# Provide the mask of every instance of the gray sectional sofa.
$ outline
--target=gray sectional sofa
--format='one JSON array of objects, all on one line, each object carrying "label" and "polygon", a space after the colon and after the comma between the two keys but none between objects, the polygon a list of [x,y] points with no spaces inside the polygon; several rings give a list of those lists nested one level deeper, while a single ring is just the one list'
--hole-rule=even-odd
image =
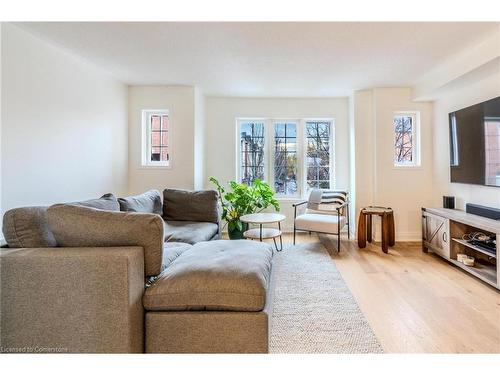
[{"label": "gray sectional sofa", "polygon": [[9,352],[200,353],[264,353],[268,351],[269,318],[272,306],[272,248],[261,242],[219,240],[220,228],[216,193],[212,191],[191,192],[167,189],[163,193],[163,203],[159,191],[152,191],[136,196],[116,199],[111,193],[94,200],[43,207],[24,207],[5,212],[2,230],[9,246],[0,251],[1,305],[0,346]]}]

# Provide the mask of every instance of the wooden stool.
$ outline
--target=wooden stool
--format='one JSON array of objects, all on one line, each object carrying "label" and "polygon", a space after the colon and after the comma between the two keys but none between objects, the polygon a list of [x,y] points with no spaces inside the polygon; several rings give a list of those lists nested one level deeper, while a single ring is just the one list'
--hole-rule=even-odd
[{"label": "wooden stool", "polygon": [[358,228],[358,248],[365,248],[367,239],[368,237],[368,242],[372,243],[372,215],[376,215],[381,217],[382,247],[383,253],[388,253],[388,246],[395,246],[395,231],[393,210],[389,207],[384,207],[371,206],[361,209],[359,217]]}]

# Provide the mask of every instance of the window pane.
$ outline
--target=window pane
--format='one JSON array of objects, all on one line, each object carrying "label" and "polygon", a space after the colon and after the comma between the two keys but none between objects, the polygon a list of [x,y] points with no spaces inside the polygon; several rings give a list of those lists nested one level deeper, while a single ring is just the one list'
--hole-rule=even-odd
[{"label": "window pane", "polygon": [[169,129],[169,117],[165,115],[163,116],[162,117],[162,125],[161,129],[164,131],[168,131]]},{"label": "window pane", "polygon": [[158,147],[152,147],[151,156],[151,161],[160,161],[160,148]]},{"label": "window pane", "polygon": [[330,154],[331,132],[331,123],[327,121],[308,121],[306,124],[306,168],[307,186],[310,188],[319,188],[330,189]]},{"label": "window pane", "polygon": [[296,136],[297,130],[297,123],[280,122],[274,124],[274,140],[275,144],[274,157],[274,183],[276,193],[283,195],[294,195],[298,192],[297,177],[297,159],[296,155],[297,145],[297,140]]},{"label": "window pane", "polygon": [[297,150],[297,139],[295,138],[286,138],[286,151],[290,153],[291,152],[296,152]]},{"label": "window pane", "polygon": [[393,123],[394,127],[394,161],[395,165],[404,165],[413,164],[413,117],[406,115],[399,115],[394,117]]},{"label": "window pane", "polygon": [[485,138],[485,151],[486,185],[500,186],[500,156],[499,152],[500,148],[500,118],[484,118]]},{"label": "window pane", "polygon": [[329,189],[330,187],[330,181],[319,181],[318,188],[321,189]]},{"label": "window pane", "polygon": [[161,145],[164,146],[169,146],[168,140],[169,140],[168,132],[164,131],[162,132],[161,133]]},{"label": "window pane", "polygon": [[166,147],[162,147],[160,153],[160,155],[161,161],[169,161],[169,149]]},{"label": "window pane", "polygon": [[330,179],[329,168],[330,167],[320,167],[319,166],[318,171],[319,180],[324,180],[328,181]]},{"label": "window pane", "polygon": [[276,123],[274,128],[275,130],[275,137],[283,137],[287,136],[285,134],[286,124],[284,123]]},{"label": "window pane", "polygon": [[157,147],[161,146],[161,132],[157,131],[153,131],[151,134],[151,143],[152,147]]},{"label": "window pane", "polygon": [[154,115],[152,115],[151,118],[151,131],[160,130],[161,125],[160,121],[160,116]]},{"label": "window pane", "polygon": [[315,181],[319,179],[319,168],[315,167],[308,167],[307,170],[307,180],[310,181]]},{"label": "window pane", "polygon": [[310,189],[319,188],[319,184],[318,180],[308,180],[307,183],[307,185]]},{"label": "window pane", "polygon": [[255,179],[264,179],[264,122],[246,122],[241,123],[240,132],[241,168],[241,182],[251,185]]}]

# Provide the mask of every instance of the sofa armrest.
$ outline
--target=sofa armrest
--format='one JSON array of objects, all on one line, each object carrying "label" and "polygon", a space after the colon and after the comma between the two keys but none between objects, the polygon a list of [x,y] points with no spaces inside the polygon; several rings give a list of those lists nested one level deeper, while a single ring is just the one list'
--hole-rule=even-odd
[{"label": "sofa armrest", "polygon": [[131,212],[115,212],[71,205],[60,204],[52,206],[48,209],[48,218],[49,228],[53,233],[58,245],[66,247],[100,247],[123,246],[141,246],[144,250],[145,276],[156,276],[161,272],[163,256],[164,232],[163,218],[156,214]]},{"label": "sofa armrest", "polygon": [[143,328],[144,314],[141,300],[144,290],[144,270],[143,249],[139,247],[111,247],[103,248],[25,248],[0,251],[1,328],[0,333],[3,350],[34,352],[91,352],[95,353],[132,352],[143,352]]}]

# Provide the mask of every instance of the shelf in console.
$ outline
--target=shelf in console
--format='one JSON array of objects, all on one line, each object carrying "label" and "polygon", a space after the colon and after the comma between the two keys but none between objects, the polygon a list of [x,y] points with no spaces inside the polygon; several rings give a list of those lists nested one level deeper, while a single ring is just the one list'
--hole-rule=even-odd
[{"label": "shelf in console", "polygon": [[[465,240],[463,236],[472,232],[480,232],[490,235],[495,235],[498,244],[500,241],[500,220],[495,220],[483,217],[458,210],[441,208],[431,208],[423,207],[422,212],[423,250],[431,249],[435,253],[444,258],[454,265],[476,277],[486,283],[500,290],[500,266],[497,254],[490,252],[486,249],[469,243]],[[475,260],[475,266],[467,266],[462,263],[457,261],[457,254],[464,253],[474,256]],[[436,235],[432,234],[437,230]]]},{"label": "shelf in console", "polygon": [[480,279],[493,286],[497,286],[497,274],[495,266],[488,266],[481,263],[476,262],[475,266],[467,266],[460,262],[454,259],[449,259],[450,262],[461,268],[474,275]]},{"label": "shelf in console", "polygon": [[462,239],[454,238],[452,238],[452,240],[461,244],[474,250],[489,256],[489,257],[493,258],[497,258],[496,254],[488,251],[478,246],[471,244],[467,241]]}]

